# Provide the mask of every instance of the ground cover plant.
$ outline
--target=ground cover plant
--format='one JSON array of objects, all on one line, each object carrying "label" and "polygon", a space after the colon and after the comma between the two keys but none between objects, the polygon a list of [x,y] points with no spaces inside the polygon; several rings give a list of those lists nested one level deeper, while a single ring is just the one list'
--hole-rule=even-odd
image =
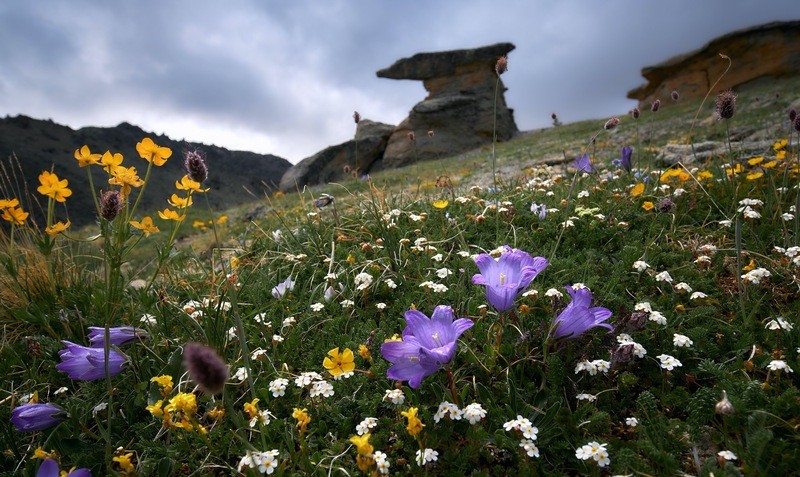
[{"label": "ground cover plant", "polygon": [[[208,173],[199,152],[178,156],[143,137],[136,158],[93,152],[90,145],[75,151],[76,167],[103,167],[109,184],[67,184],[54,171],[43,171],[36,192],[3,186],[2,300],[0,468],[25,475],[285,475],[676,475],[791,475],[799,463],[798,326],[799,264],[798,120],[772,92],[721,95],[716,105],[696,102],[604,121],[562,125],[488,150],[310,191],[264,199],[259,216],[227,224],[226,217],[250,215],[239,209],[221,215],[198,204]],[[758,154],[744,154],[735,141],[718,157],[666,166],[655,159],[664,141],[725,140],[740,127],[757,123],[768,142]],[[176,178],[176,192],[156,215],[136,210],[149,178],[165,160],[185,160],[187,176]],[[91,187],[97,209],[98,227],[73,232],[67,219],[70,190]],[[536,147],[567,160],[522,162]],[[44,230],[37,229],[27,214],[43,199]],[[714,109],[720,120],[695,125],[696,110],[706,118]]]}]

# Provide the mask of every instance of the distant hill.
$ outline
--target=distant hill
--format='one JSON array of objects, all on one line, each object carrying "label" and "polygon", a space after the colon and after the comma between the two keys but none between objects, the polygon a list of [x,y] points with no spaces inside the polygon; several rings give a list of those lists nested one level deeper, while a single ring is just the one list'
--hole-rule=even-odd
[{"label": "distant hill", "polygon": [[[88,144],[92,152],[102,153],[107,150],[122,153],[124,157],[123,165],[134,165],[143,179],[148,163],[140,158],[134,144],[149,136],[157,145],[170,147],[174,152],[165,165],[152,171],[149,184],[138,210],[150,212],[167,207],[166,200],[175,190],[174,184],[183,174],[183,152],[197,149],[206,153],[209,176],[204,186],[210,188],[208,197],[214,210],[223,210],[254,199],[245,189],[260,197],[276,188],[284,172],[292,166],[287,160],[273,155],[265,155],[242,151],[232,151],[214,146],[175,140],[145,131],[138,127],[124,122],[115,127],[86,127],[76,130],[49,120],[39,120],[21,115],[0,119],[0,162],[8,169],[12,152],[18,158],[29,190],[35,194],[39,172],[53,168],[58,177],[68,179],[73,195],[67,201],[69,217],[76,226],[84,225],[95,221],[95,214],[85,169],[80,169],[73,156],[74,150]],[[98,189],[108,189],[105,172],[93,166],[93,180]]]}]

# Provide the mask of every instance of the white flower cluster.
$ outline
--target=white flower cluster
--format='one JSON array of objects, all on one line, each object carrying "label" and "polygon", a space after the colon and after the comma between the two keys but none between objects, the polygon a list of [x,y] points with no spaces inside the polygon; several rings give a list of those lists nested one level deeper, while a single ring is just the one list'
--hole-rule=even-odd
[{"label": "white flower cluster", "polygon": [[742,280],[749,283],[756,285],[760,284],[761,280],[768,277],[772,275],[767,269],[759,267],[749,271],[741,276]]},{"label": "white flower cluster", "polygon": [[655,280],[658,282],[666,282],[671,284],[673,280],[668,271],[663,271],[655,275]]},{"label": "white flower cluster", "polygon": [[650,265],[644,261],[638,260],[633,263],[633,269],[637,271],[638,272],[642,272],[651,267],[650,266]]},{"label": "white flower cluster", "polygon": [[438,459],[438,452],[434,450],[429,448],[425,448],[424,450],[416,450],[416,461],[419,466],[423,466],[427,463],[437,461]]},{"label": "white flower cluster", "polygon": [[387,400],[396,405],[402,405],[405,401],[405,397],[403,391],[400,389],[389,389],[391,390],[386,390],[383,399],[384,401],[388,401]]},{"label": "white flower cluster", "polygon": [[247,467],[251,469],[256,469],[262,474],[272,474],[278,466],[279,451],[277,449],[263,452],[248,451],[241,459],[237,467],[238,472],[242,472],[243,468]]},{"label": "white flower cluster", "polygon": [[443,284],[438,284],[431,281],[425,281],[418,286],[421,287],[427,288],[432,291],[436,293],[444,293],[448,291],[448,287]]},{"label": "white flower cluster", "polygon": [[324,380],[322,380],[313,382],[312,387],[310,391],[310,397],[315,397],[319,396],[326,397],[330,397],[334,395],[334,391],[331,384]]},{"label": "white flower cluster", "polygon": [[620,347],[626,346],[630,345],[633,346],[633,354],[639,358],[643,358],[647,354],[647,350],[640,344],[634,341],[631,336],[625,333],[622,333],[616,337]]},{"label": "white flower cluster", "polygon": [[444,401],[440,403],[437,411],[434,415],[434,421],[437,423],[445,417],[449,416],[451,420],[461,420],[462,416],[462,412],[456,404],[451,403],[447,401]]},{"label": "white flower cluster", "polygon": [[592,376],[594,376],[599,372],[606,374],[610,369],[611,362],[600,359],[589,361],[584,359],[577,363],[575,370],[575,375],[582,371],[587,372]]},{"label": "white flower cluster", "polygon": [[673,336],[673,343],[675,347],[684,347],[689,348],[693,345],[693,341],[688,337],[682,334],[674,333]]},{"label": "white flower cluster", "polygon": [[375,462],[377,469],[379,473],[385,475],[389,473],[390,462],[388,460],[386,454],[380,451],[375,451],[373,454],[373,459]]},{"label": "white flower cluster", "polygon": [[363,435],[367,433],[376,426],[378,422],[377,418],[371,417],[367,417],[359,423],[356,427],[356,431],[358,435]]},{"label": "white flower cluster", "polygon": [[535,444],[539,431],[528,419],[518,415],[515,419],[505,422],[503,425],[505,431],[515,430],[520,432],[522,436],[519,446],[524,449],[528,456],[533,457],[539,457],[539,450]]},{"label": "white flower cluster", "polygon": [[663,326],[667,324],[666,317],[661,312],[653,310],[649,302],[640,302],[634,306],[635,311],[647,313],[649,314],[648,319],[658,324]]},{"label": "white flower cluster", "polygon": [[782,370],[788,373],[792,373],[793,371],[785,361],[781,360],[772,360],[767,366],[768,369],[772,371],[778,371]]},{"label": "white flower cluster", "polygon": [[576,450],[576,456],[578,459],[585,460],[593,459],[599,467],[605,467],[610,464],[610,458],[606,448],[607,444],[601,444],[596,441],[592,441],[585,445],[584,445]]},{"label": "white flower cluster", "polygon": [[682,363],[677,359],[669,355],[661,354],[656,357],[661,361],[661,367],[669,371],[673,370],[676,367],[681,367]]},{"label": "white flower cluster", "polygon": [[295,385],[300,388],[309,386],[312,382],[317,381],[322,381],[323,377],[319,374],[313,371],[308,372],[304,372],[295,378]]},{"label": "white flower cluster", "polygon": [[269,383],[269,390],[273,395],[275,397],[280,397],[285,395],[285,392],[289,382],[288,379],[283,378],[279,378],[274,380]]},{"label": "white flower cluster", "polygon": [[355,276],[354,282],[356,286],[356,290],[360,290],[359,291],[367,289],[373,283],[373,278],[370,274],[365,272],[361,272]]},{"label": "white flower cluster", "polygon": [[765,327],[770,330],[781,330],[790,331],[793,329],[793,325],[786,320],[782,317],[777,317],[771,320],[767,323]]},{"label": "white flower cluster", "polygon": [[785,249],[780,247],[775,246],[774,248],[777,252],[782,254],[789,258],[795,266],[800,266],[800,246],[793,246]]}]

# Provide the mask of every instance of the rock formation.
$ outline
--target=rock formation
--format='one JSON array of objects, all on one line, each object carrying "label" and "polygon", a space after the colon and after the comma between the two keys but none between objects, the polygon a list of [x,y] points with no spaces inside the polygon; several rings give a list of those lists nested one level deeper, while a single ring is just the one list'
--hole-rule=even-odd
[{"label": "rock formation", "polygon": [[362,118],[357,125],[355,139],[337,145],[331,146],[313,155],[304,159],[289,169],[280,180],[279,190],[286,192],[301,190],[304,186],[322,184],[342,179],[349,173],[364,174],[371,170],[375,162],[383,156],[389,137],[392,133],[394,126]]},{"label": "rock formation", "polygon": [[[377,72],[377,76],[385,78],[421,80],[429,94],[424,100],[413,107],[408,116],[395,129],[390,138],[382,159],[374,165],[373,169],[392,168],[420,160],[435,159],[441,156],[447,156],[491,143],[493,131],[495,87],[497,83],[497,138],[505,141],[518,132],[513,116],[513,111],[507,107],[503,94],[506,89],[501,80],[498,85],[495,67],[498,58],[507,54],[515,48],[512,43],[499,43],[494,45],[478,48],[419,54],[396,61],[393,65]],[[430,137],[427,131],[434,131]]]},{"label": "rock formation", "polygon": [[682,99],[703,98],[728,66],[728,61],[718,55],[723,54],[731,58],[733,65],[712,92],[714,96],[718,91],[739,86],[764,76],[775,77],[800,74],[800,21],[770,23],[736,31],[717,38],[697,50],[671,58],[657,65],[644,68],[641,73],[649,82],[627,93],[628,98],[639,100],[642,107],[649,107],[656,98],[661,98],[663,105],[668,105],[671,91],[676,90]]}]

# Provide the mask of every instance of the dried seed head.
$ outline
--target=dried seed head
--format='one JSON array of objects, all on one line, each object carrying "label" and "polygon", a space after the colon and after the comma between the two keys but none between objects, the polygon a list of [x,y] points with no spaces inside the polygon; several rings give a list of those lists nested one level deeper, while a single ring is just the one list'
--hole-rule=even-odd
[{"label": "dried seed head", "polygon": [[430,137],[434,137],[434,131],[432,130],[428,130],[427,133],[428,136]]},{"label": "dried seed head", "polygon": [[413,142],[415,139],[415,135],[413,131],[409,131],[407,134],[407,138],[411,141]]},{"label": "dried seed head", "polygon": [[556,113],[554,112],[552,113],[551,114],[551,118],[553,121],[557,121],[558,119],[558,117]]},{"label": "dried seed head", "polygon": [[725,390],[722,390],[722,399],[716,403],[715,408],[715,413],[722,415],[729,415],[733,414],[734,410],[733,406],[729,399]]},{"label": "dried seed head", "polygon": [[797,114],[793,122],[793,126],[795,130],[795,131],[800,132],[800,114]]},{"label": "dried seed head", "polygon": [[345,174],[349,174],[351,171],[351,167],[348,165],[344,165],[343,167],[343,171]]},{"label": "dried seed head", "polygon": [[495,70],[498,76],[501,75],[507,71],[508,71],[508,60],[506,56],[501,56],[497,61],[495,66]]},{"label": "dried seed head", "polygon": [[183,355],[184,357],[184,365],[188,372],[191,379],[201,387],[206,393],[215,394],[221,392],[228,377],[228,366],[212,348],[196,343],[185,343]]},{"label": "dried seed head", "polygon": [[651,105],[651,112],[656,112],[660,109],[661,103],[660,99],[656,99]]},{"label": "dried seed head", "polygon": [[633,332],[643,329],[646,325],[649,318],[649,313],[637,311],[631,314],[629,319],[627,323],[627,330]]},{"label": "dried seed head", "polygon": [[357,124],[360,122],[361,118],[361,117],[358,111],[355,111],[353,114],[353,118],[355,123]]},{"label": "dried seed head", "polygon": [[631,111],[630,113],[633,119],[638,119],[640,116],[640,110],[638,107],[634,107]]},{"label": "dried seed head", "polygon": [[123,201],[119,192],[115,190],[110,191],[101,192],[100,199],[100,216],[110,222],[114,220],[121,210],[123,206]]},{"label": "dried seed head", "polygon": [[672,101],[677,102],[679,99],[679,93],[676,91],[678,90],[673,90],[670,95],[672,100]]},{"label": "dried seed head", "polygon": [[794,121],[797,116],[797,111],[794,109],[790,109],[788,113],[789,118],[791,122],[795,122]]},{"label": "dried seed head", "polygon": [[604,126],[605,131],[606,130],[610,130],[614,129],[619,123],[620,121],[617,117],[613,117],[607,121]]},{"label": "dried seed head", "polygon": [[615,367],[619,365],[627,363],[633,360],[634,356],[634,343],[621,343],[612,355],[611,362],[611,366]]},{"label": "dried seed head", "polygon": [[658,211],[664,213],[668,213],[672,211],[675,205],[675,204],[671,199],[664,197],[659,200],[656,207]]},{"label": "dried seed head", "polygon": [[732,118],[735,112],[735,103],[736,97],[731,90],[726,90],[718,94],[716,101],[716,110],[719,119],[728,119]]},{"label": "dried seed head", "polygon": [[205,154],[198,150],[188,151],[184,153],[184,167],[190,179],[196,182],[201,183],[207,179],[208,175],[208,169],[205,160]]}]

